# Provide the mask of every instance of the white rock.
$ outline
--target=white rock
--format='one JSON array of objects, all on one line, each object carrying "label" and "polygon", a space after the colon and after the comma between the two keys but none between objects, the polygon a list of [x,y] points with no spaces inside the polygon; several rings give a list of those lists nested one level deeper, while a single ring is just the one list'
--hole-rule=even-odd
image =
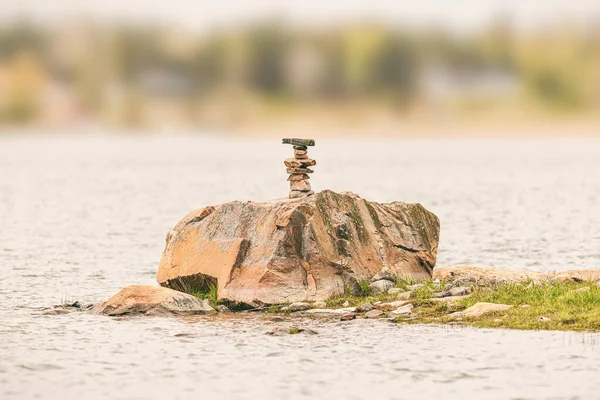
[{"label": "white rock", "polygon": [[400,288],[395,288],[395,287],[388,290],[388,294],[393,295],[395,295],[404,292],[404,290]]},{"label": "white rock", "polygon": [[411,315],[413,307],[413,305],[411,304],[407,304],[403,306],[396,309],[392,311],[388,314],[390,318],[402,317]]},{"label": "white rock", "polygon": [[373,294],[379,294],[386,293],[387,291],[395,286],[395,284],[391,281],[384,279],[371,283],[369,286]]},{"label": "white rock", "polygon": [[477,317],[493,312],[505,311],[511,308],[513,305],[499,304],[484,302],[479,302],[470,307],[463,311],[450,314],[451,316],[470,317]]}]

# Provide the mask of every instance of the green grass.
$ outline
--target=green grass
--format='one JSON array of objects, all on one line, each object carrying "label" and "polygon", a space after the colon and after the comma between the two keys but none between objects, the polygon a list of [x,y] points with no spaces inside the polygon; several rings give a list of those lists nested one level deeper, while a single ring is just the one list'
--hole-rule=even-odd
[{"label": "green grass", "polygon": [[203,300],[208,300],[210,305],[215,308],[219,303],[218,300],[218,287],[213,284],[209,284],[205,289],[192,291],[190,294]]},{"label": "green grass", "polygon": [[[417,318],[409,323],[443,323],[451,321],[450,313],[463,310],[478,302],[485,302],[514,305],[510,310],[488,314],[475,318],[464,318],[464,323],[477,327],[498,327],[514,329],[530,330],[534,329],[553,330],[600,331],[600,287],[593,283],[585,282],[583,283],[544,283],[540,285],[535,285],[528,283],[490,287],[475,287],[472,295],[462,300],[452,307],[442,304],[432,302],[422,298],[414,302]],[[572,292],[583,287],[590,287],[587,292]],[[551,320],[546,322],[540,321],[540,317],[545,317]]]}]

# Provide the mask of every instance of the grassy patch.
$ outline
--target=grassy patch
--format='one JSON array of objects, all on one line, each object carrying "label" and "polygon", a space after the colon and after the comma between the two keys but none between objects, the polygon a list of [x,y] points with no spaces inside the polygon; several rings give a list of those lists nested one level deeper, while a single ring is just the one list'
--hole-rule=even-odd
[{"label": "grassy patch", "polygon": [[[460,301],[453,306],[437,303],[421,298],[419,306],[414,310],[418,318],[409,322],[430,323],[448,322],[452,320],[450,313],[463,310],[479,302],[486,302],[513,305],[508,311],[491,313],[477,318],[464,318],[463,322],[476,327],[497,327],[528,330],[536,329],[543,330],[557,330],[600,331],[600,286],[586,281],[585,283],[545,283],[538,285],[528,283],[490,287],[475,287],[472,295]],[[583,291],[575,291],[583,288],[590,288]]]},{"label": "grassy patch", "polygon": [[208,300],[210,305],[215,308],[218,304],[218,287],[213,284],[209,284],[204,289],[192,291],[190,294],[203,300]]}]

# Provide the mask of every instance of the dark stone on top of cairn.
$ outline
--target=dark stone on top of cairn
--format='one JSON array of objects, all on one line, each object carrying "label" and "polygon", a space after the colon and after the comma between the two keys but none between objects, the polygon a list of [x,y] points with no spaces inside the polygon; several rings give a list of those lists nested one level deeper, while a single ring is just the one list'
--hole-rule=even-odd
[{"label": "dark stone on top of cairn", "polygon": [[283,139],[282,140],[282,144],[290,144],[296,146],[304,147],[309,146],[314,146],[316,142],[312,139],[308,139],[290,138],[285,138]]}]

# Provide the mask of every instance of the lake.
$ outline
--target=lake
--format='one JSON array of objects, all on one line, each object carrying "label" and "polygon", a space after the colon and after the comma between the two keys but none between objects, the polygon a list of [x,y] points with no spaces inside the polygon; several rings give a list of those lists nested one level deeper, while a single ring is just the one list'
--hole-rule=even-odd
[{"label": "lake", "polygon": [[[0,136],[0,362],[0,398],[126,399],[215,397],[241,399],[269,398],[386,399],[424,398],[499,399],[587,399],[599,396],[600,335],[568,332],[527,332],[453,327],[396,325],[383,321],[357,320],[349,323],[298,318],[292,322],[316,330],[318,335],[269,336],[264,333],[289,321],[275,322],[268,316],[161,318],[111,318],[81,313],[53,316],[43,315],[43,308],[68,301],[99,302],[128,284],[152,284],[169,229],[192,209],[233,200],[263,200],[287,196],[288,184],[283,160],[293,154],[290,146],[282,146],[279,139],[236,140],[217,136],[107,136]],[[314,190],[352,191],[369,200],[419,202],[440,217],[442,227],[437,266],[466,265],[546,271],[600,268],[600,139],[505,140],[477,139],[432,140],[320,139],[308,154],[319,162],[310,180]]]}]

